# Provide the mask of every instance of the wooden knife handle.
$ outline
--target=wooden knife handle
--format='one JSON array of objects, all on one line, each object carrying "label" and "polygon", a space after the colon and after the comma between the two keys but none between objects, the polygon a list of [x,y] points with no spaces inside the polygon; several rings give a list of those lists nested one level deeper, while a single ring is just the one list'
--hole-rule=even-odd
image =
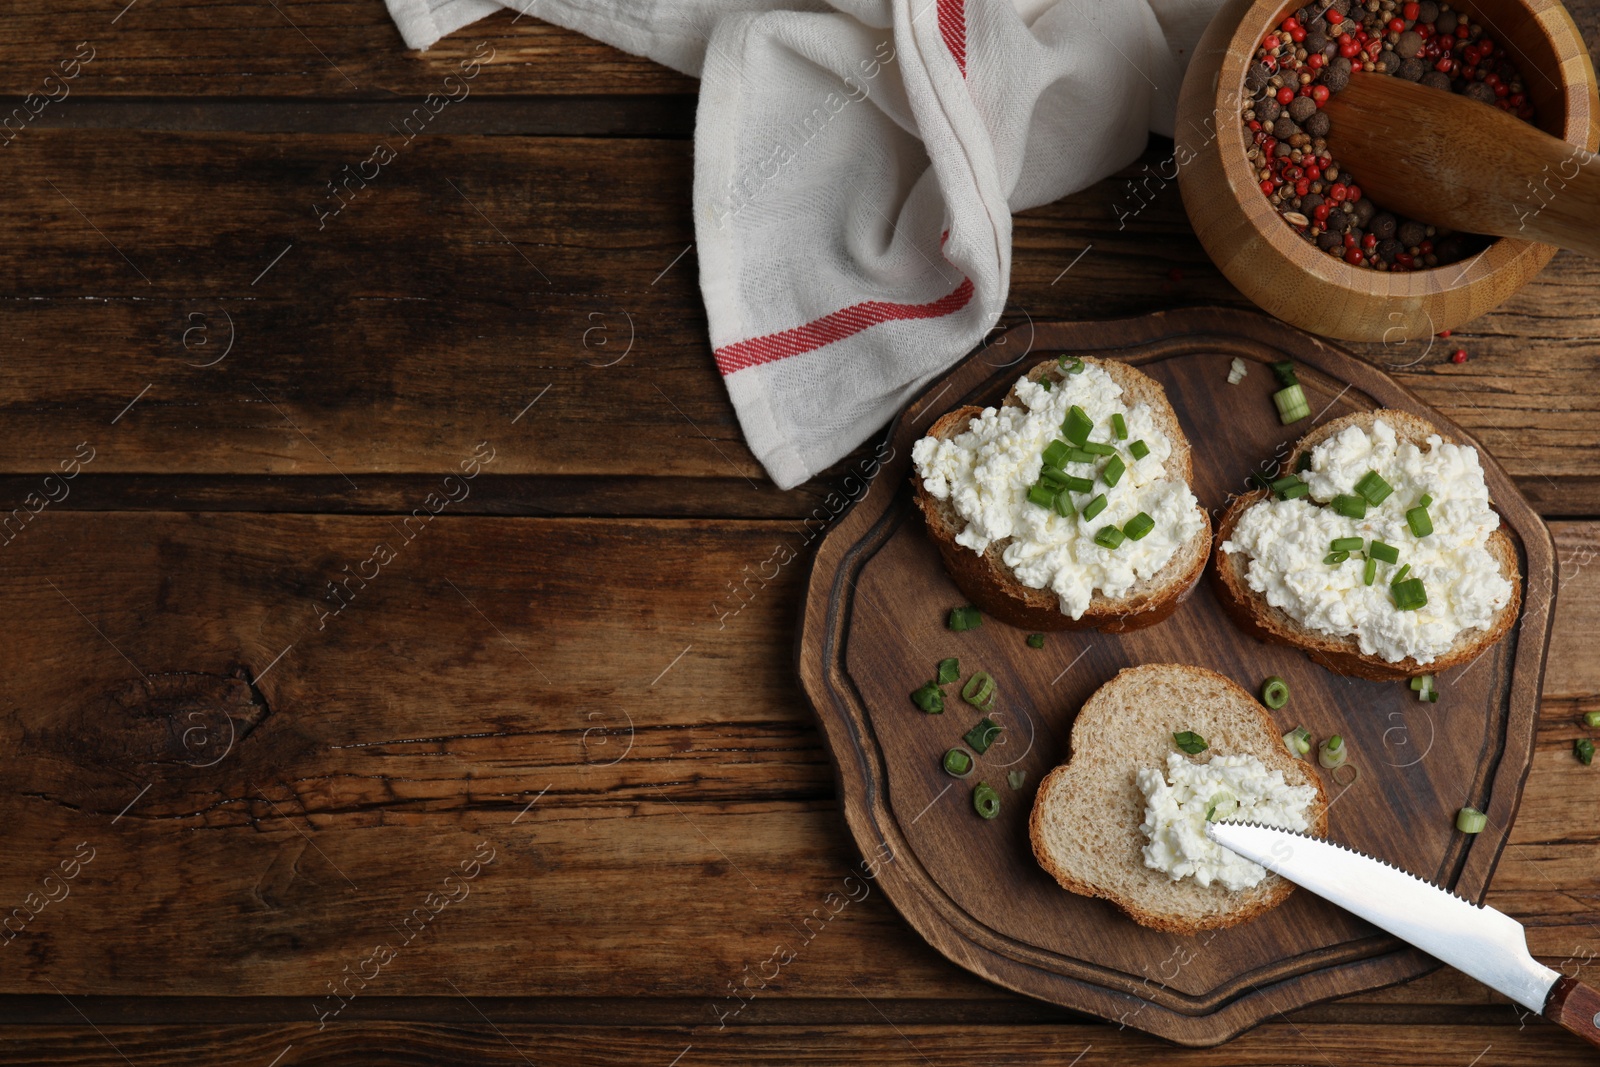
[{"label": "wooden knife handle", "polygon": [[1600,1046],[1600,991],[1564,975],[1556,981],[1549,994],[1543,1013],[1545,1017],[1596,1046]]}]

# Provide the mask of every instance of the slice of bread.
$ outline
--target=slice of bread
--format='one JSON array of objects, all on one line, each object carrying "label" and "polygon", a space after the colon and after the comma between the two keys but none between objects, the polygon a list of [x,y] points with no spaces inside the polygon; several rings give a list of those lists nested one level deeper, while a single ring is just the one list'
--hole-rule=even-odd
[{"label": "slice of bread", "polygon": [[[1219,522],[1213,581],[1219,600],[1240,628],[1260,640],[1301,649],[1314,661],[1337,673],[1372,680],[1398,680],[1426,673],[1438,674],[1475,658],[1506,635],[1520,611],[1522,583],[1515,546],[1503,526],[1495,530],[1485,546],[1512,587],[1512,596],[1487,628],[1463,631],[1449,651],[1424,665],[1409,657],[1395,662],[1361,652],[1356,636],[1333,636],[1306,629],[1286,612],[1267,603],[1263,596],[1250,588],[1244,576],[1249,557],[1242,553],[1228,553],[1221,550],[1247,508],[1272,496],[1269,490],[1259,489],[1233,499]],[[1394,429],[1398,438],[1424,447],[1427,437],[1436,434],[1450,443],[1453,439],[1419,416],[1390,408],[1348,415],[1323,425],[1301,439],[1284,462],[1280,475],[1293,471],[1301,455],[1353,424],[1367,431],[1380,418]]]},{"label": "slice of bread", "polygon": [[1238,684],[1210,670],[1188,665],[1150,664],[1125,669],[1098,689],[1080,710],[1071,733],[1071,760],[1051,771],[1040,784],[1028,827],[1036,859],[1066,890],[1108,900],[1142,925],[1183,935],[1234,925],[1258,916],[1288,898],[1294,884],[1270,872],[1256,886],[1232,891],[1217,883],[1202,887],[1192,876],[1174,882],[1168,874],[1145,865],[1142,851],[1148,840],[1140,830],[1147,804],[1135,778],[1141,767],[1164,767],[1176,733],[1187,730],[1200,734],[1211,746],[1196,761],[1216,755],[1253,754],[1271,770],[1281,770],[1287,784],[1313,786],[1318,794],[1308,815],[1311,835],[1326,836],[1328,798],[1312,765],[1290,756],[1268,711]]},{"label": "slice of bread", "polygon": [[[920,476],[913,470],[914,499],[952,579],[967,597],[984,612],[1018,628],[1043,631],[1095,629],[1120,633],[1152,625],[1169,617],[1196,586],[1211,552],[1210,514],[1196,506],[1203,525],[1191,539],[1182,545],[1158,575],[1135,585],[1125,596],[1113,599],[1097,591],[1081,617],[1075,620],[1061,611],[1059,597],[1051,590],[1024,586],[1001,557],[1011,539],[995,540],[980,554],[955,542],[967,523],[950,501],[937,499],[925,490]],[[1084,357],[1084,363],[1098,365],[1121,386],[1125,407],[1143,402],[1151,408],[1157,425],[1172,444],[1166,464],[1169,478],[1178,474],[1192,486],[1193,473],[1191,449],[1159,382],[1119,360]],[[966,406],[947,413],[930,426],[929,437],[952,438],[966,431],[972,419],[983,412],[978,406]],[[1033,367],[1027,374],[1028,379],[1060,381],[1066,376],[1052,358]],[[1004,405],[1021,406],[1014,389],[1002,400]]]}]

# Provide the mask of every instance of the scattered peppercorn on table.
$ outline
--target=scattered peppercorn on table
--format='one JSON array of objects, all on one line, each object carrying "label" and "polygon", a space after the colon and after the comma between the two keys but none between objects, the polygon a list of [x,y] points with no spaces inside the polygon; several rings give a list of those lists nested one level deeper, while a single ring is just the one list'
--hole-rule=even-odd
[{"label": "scattered peppercorn on table", "polygon": [[[1184,1050],[1004,992],[944,961],[888,905],[838,817],[833,778],[791,665],[798,598],[814,542],[881,466],[876,440],[793,493],[774,490],[745,447],[708,350],[689,214],[694,82],[572,34],[503,11],[420,55],[406,54],[379,3],[241,8],[203,0],[182,8],[26,4],[3,23],[0,80],[17,105],[0,132],[11,193],[3,267],[4,511],[0,544],[5,860],[0,866],[0,1062],[23,1064],[680,1064],[1075,1062],[1090,1064],[1588,1064],[1587,1048],[1453,971],[1275,1019],[1215,1050]],[[1563,561],[1536,760],[1488,901],[1526,924],[1535,955],[1593,983],[1600,949],[1593,740],[1600,736],[1600,306],[1600,267],[1565,252],[1514,300],[1449,337],[1352,347],[1475,435],[1549,520]],[[1116,178],[1017,219],[1008,325],[1245,302],[1210,265],[1184,219],[1165,140]],[[427,108],[426,99],[470,65],[471,95]],[[1600,0],[1570,5],[1592,48],[1600,43]],[[419,107],[429,118],[420,136],[395,135]],[[1430,710],[1449,729],[1447,678]],[[1226,433],[1238,409],[1188,433]]]}]

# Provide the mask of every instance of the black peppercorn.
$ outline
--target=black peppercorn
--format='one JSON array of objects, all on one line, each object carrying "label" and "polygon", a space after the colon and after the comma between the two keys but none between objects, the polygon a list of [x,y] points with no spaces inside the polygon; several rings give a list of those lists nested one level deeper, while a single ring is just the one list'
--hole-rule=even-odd
[{"label": "black peppercorn", "polygon": [[1440,5],[1434,0],[1424,0],[1419,5],[1419,11],[1417,21],[1425,23],[1433,23],[1440,17]]},{"label": "black peppercorn", "polygon": [[1303,124],[1314,115],[1318,113],[1318,109],[1314,100],[1306,96],[1296,96],[1289,106],[1289,116],[1296,124]]},{"label": "black peppercorn", "polygon": [[1397,73],[1398,76],[1408,81],[1415,82],[1419,80],[1427,70],[1426,63],[1415,57],[1403,60]]},{"label": "black peppercorn", "polygon": [[1331,42],[1322,30],[1309,30],[1303,43],[1308,55],[1323,52],[1330,46]]},{"label": "black peppercorn", "polygon": [[1453,11],[1441,11],[1435,20],[1435,30],[1438,35],[1453,35],[1459,23],[1459,18],[1457,13]]},{"label": "black peppercorn", "polygon": [[1372,218],[1369,230],[1381,240],[1385,240],[1394,237],[1397,229],[1397,221],[1394,215],[1388,212],[1378,212]]},{"label": "black peppercorn", "polygon": [[1403,61],[1390,49],[1384,48],[1379,54],[1376,64],[1378,70],[1392,75],[1397,73]]},{"label": "black peppercorn", "polygon": [[1372,200],[1364,198],[1355,204],[1354,215],[1358,225],[1365,228],[1377,212]]},{"label": "black peppercorn", "polygon": [[1273,134],[1281,143],[1302,131],[1289,115],[1280,115],[1273,126]]},{"label": "black peppercorn", "polygon": [[1494,90],[1484,83],[1473,81],[1466,84],[1462,91],[1462,95],[1479,102],[1492,105],[1496,103],[1497,98]]},{"label": "black peppercorn", "polygon": [[1343,244],[1341,236],[1331,231],[1325,231],[1316,238],[1318,246],[1324,250],[1331,250]]},{"label": "black peppercorn", "polygon": [[1431,70],[1424,74],[1419,83],[1432,88],[1450,91],[1451,87],[1451,80],[1448,75],[1435,70]]},{"label": "black peppercorn", "polygon": [[1422,48],[1423,42],[1422,36],[1414,30],[1407,30],[1401,33],[1394,47],[1395,52],[1403,59],[1415,58]]},{"label": "black peppercorn", "polygon": [[1344,89],[1348,84],[1351,74],[1348,65],[1342,67],[1336,64],[1328,67],[1323,77],[1322,82],[1332,94],[1336,94]]},{"label": "black peppercorn", "polygon": [[1245,83],[1246,89],[1252,96],[1267,86],[1271,76],[1270,70],[1263,64],[1258,62],[1252,65],[1247,73]]},{"label": "black peppercorn", "polygon": [[1319,110],[1306,121],[1305,128],[1306,132],[1314,138],[1325,138],[1331,126],[1331,122],[1327,114]]},{"label": "black peppercorn", "polygon": [[1269,96],[1256,104],[1254,108],[1256,119],[1261,122],[1264,128],[1271,126],[1281,114],[1282,108],[1275,98]]},{"label": "black peppercorn", "polygon": [[1392,263],[1396,255],[1403,251],[1400,242],[1393,238],[1380,239],[1375,250],[1381,259]]},{"label": "black peppercorn", "polygon": [[1418,247],[1426,237],[1426,228],[1420,223],[1412,220],[1408,220],[1399,224],[1397,231],[1397,239],[1407,249]]}]

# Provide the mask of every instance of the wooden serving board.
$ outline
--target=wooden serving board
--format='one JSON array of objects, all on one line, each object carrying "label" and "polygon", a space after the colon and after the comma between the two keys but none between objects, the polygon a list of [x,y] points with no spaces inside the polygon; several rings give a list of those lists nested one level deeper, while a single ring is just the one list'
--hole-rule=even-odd
[{"label": "wooden serving board", "polygon": [[[1376,369],[1342,350],[1261,315],[1198,308],[1110,322],[1023,325],[975,352],[908,406],[890,430],[888,459],[868,491],[822,540],[810,575],[797,649],[799,671],[835,764],[847,822],[864,856],[894,855],[877,874],[889,898],[929,943],[956,963],[1007,988],[1189,1045],[1216,1044],[1271,1016],[1317,1001],[1410,979],[1439,964],[1304,890],[1253,923],[1186,938],[1139,927],[1105,902],[1064,892],[1033,861],[1026,825],[1034,790],[1046,772],[1066,759],[1074,713],[1094,690],[1123,667],[1146,662],[1192,663],[1215,669],[1255,692],[1270,674],[1286,678],[1292,701],[1274,716],[1281,731],[1303,724],[1317,737],[1344,734],[1360,776],[1346,787],[1328,779],[1331,837],[1481,901],[1512,824],[1530,761],[1554,596],[1555,554],[1548,531],[1496,461],[1481,455],[1491,495],[1519,549],[1525,582],[1522,616],[1508,637],[1469,666],[1446,672],[1437,704],[1421,704],[1406,684],[1361,681],[1332,674],[1297,652],[1246,638],[1224,615],[1206,579],[1167,622],[1131,634],[1057,632],[1038,651],[1025,644],[1026,633],[989,618],[976,630],[957,634],[945,628],[948,610],[967,601],[948,578],[909,496],[910,447],[937,417],[960,404],[995,404],[1027,366],[1060,352],[1079,352],[1124,359],[1162,382],[1195,451],[1196,493],[1215,518],[1259,464],[1273,468],[1291,442],[1322,422],[1358,410],[1389,406],[1422,414],[1461,441],[1470,437]],[[983,716],[957,698],[943,715],[923,715],[908,698],[948,655],[994,675],[1005,737],[964,781],[946,775],[939,760]],[[1279,426],[1270,397],[1276,386],[1268,362],[1293,358],[1315,417],[1291,427]],[[976,817],[969,792],[980,777],[999,788],[1004,810],[993,822]],[[1454,814],[1464,804],[1487,812],[1488,829],[1472,838],[1454,830]],[[1225,380],[1235,355],[1251,367],[1239,386]],[[1027,773],[1020,791],[1007,787],[1008,770]]]}]

